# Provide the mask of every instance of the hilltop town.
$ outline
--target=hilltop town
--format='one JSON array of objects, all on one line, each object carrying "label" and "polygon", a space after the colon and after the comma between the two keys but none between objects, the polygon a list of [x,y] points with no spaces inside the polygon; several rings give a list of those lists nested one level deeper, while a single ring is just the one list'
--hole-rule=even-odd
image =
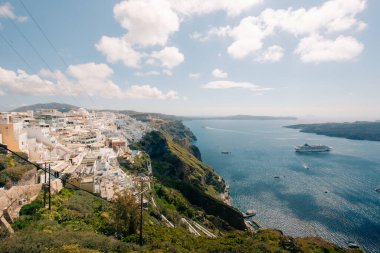
[{"label": "hilltop town", "polygon": [[[147,124],[132,118],[127,115],[110,112],[90,112],[82,108],[63,113],[54,109],[43,109],[35,111],[0,113],[0,143],[6,145],[8,149],[26,155],[29,160],[39,165],[43,170],[34,169],[28,173],[28,178],[19,182],[5,181],[0,189],[0,206],[1,224],[12,231],[8,223],[18,217],[18,212],[22,206],[29,203],[36,198],[42,189],[41,184],[49,182],[53,193],[58,192],[63,188],[62,180],[68,182],[67,188],[79,188],[98,195],[105,199],[110,200],[114,199],[115,194],[124,190],[136,191],[135,182],[135,175],[129,173],[119,167],[118,158],[123,160],[123,164],[127,163],[133,165],[136,159],[142,158],[143,154],[138,150],[132,150],[128,147],[129,143],[139,141],[146,132],[152,130]],[[149,174],[150,163],[148,159],[145,165]],[[44,173],[49,167],[51,174]]]}]

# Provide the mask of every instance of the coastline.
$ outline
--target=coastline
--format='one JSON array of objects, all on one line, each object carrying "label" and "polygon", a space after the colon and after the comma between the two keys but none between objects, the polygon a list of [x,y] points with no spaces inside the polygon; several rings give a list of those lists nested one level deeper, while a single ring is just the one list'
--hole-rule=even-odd
[{"label": "coastline", "polygon": [[226,185],[223,193],[220,194],[222,201],[226,204],[232,207],[233,207],[232,204],[232,200],[229,189],[230,189],[229,185]]},{"label": "coastline", "polygon": [[296,129],[304,133],[311,133],[331,137],[348,139],[349,140],[372,141],[376,142],[380,141],[380,122],[364,122],[340,123],[322,123],[306,124],[302,124],[290,125],[284,126],[285,128]]},{"label": "coastline", "polygon": [[[292,132],[290,137],[286,135],[285,136],[293,139],[287,140],[280,139],[281,135],[276,132],[273,136],[273,143],[267,143],[265,139],[258,135],[253,137],[249,136],[243,136],[226,133],[226,137],[221,133],[215,132],[211,135],[208,131],[202,128],[204,122],[192,122],[185,125],[195,132],[194,133],[199,140],[193,144],[198,146],[202,154],[203,161],[214,167],[216,173],[223,176],[227,181],[225,190],[221,189],[220,195],[224,203],[234,207],[238,207],[241,211],[251,208],[253,203],[245,201],[245,199],[243,204],[238,191],[243,187],[233,179],[237,175],[245,174],[245,176],[240,179],[245,183],[243,189],[249,193],[243,192],[243,194],[252,193],[254,188],[257,185],[252,184],[252,187],[247,186],[248,178],[251,179],[252,170],[248,169],[242,173],[239,167],[242,163],[235,163],[236,155],[227,160],[220,158],[220,150],[229,150],[230,145],[243,142],[243,148],[246,150],[260,150],[254,144],[253,148],[249,147],[251,139],[255,138],[255,139],[259,138],[260,143],[264,143],[270,147],[274,144],[285,142],[289,146],[293,147],[293,143],[299,142],[294,138],[305,138],[300,134],[295,134],[299,131]],[[260,178],[266,183],[257,186],[269,186],[263,190],[275,193],[285,187],[284,184],[291,180],[288,176],[278,183],[275,180],[273,184],[273,175],[277,175],[290,171],[294,177],[299,177],[303,180],[308,181],[311,177],[307,175],[317,176],[319,179],[320,174],[328,172],[330,173],[339,174],[340,170],[332,170],[327,167],[321,166],[326,163],[327,158],[322,159],[318,157],[314,160],[312,156],[296,156],[301,161],[292,162],[288,162],[294,167],[269,170],[271,173],[269,176],[264,173],[260,174]],[[260,213],[259,217],[254,217],[253,220],[259,219],[259,225],[268,228],[280,229],[286,234],[296,238],[312,237],[319,236],[313,233],[308,233],[308,229],[301,233],[294,233],[293,228],[296,227],[297,217],[291,222],[289,226],[286,223],[284,228],[277,225],[286,222],[284,221],[267,222],[268,216],[273,213],[270,208],[267,212],[264,207],[270,207],[274,205],[270,203],[262,205],[260,201],[256,201],[255,206]],[[351,236],[346,236],[338,237],[338,240],[334,237],[323,236],[324,240],[331,242],[333,242],[340,247],[347,248],[346,242],[354,238]],[[293,150],[284,148],[277,148],[280,151],[286,150],[279,154],[279,158],[288,157],[288,152],[292,158],[293,156]],[[302,163],[304,160],[315,168],[315,170],[307,171],[302,167]],[[257,129],[261,131],[265,131],[268,124],[258,125]],[[357,240],[358,244],[366,248],[367,245],[361,240]],[[275,160],[273,163],[274,165],[286,163],[287,165],[287,160],[284,162]],[[276,128],[282,123],[277,123],[273,126],[267,127],[271,130]],[[331,194],[323,194],[319,197],[326,198],[331,198]],[[326,224],[321,228],[328,231],[330,224]],[[249,159],[255,159],[248,154],[242,158]],[[289,197],[284,192],[280,192],[278,196],[282,196]],[[337,148],[347,143],[344,142],[336,144]],[[278,202],[284,202],[288,200],[286,198],[278,200]],[[290,184],[290,186],[286,185],[286,187],[295,188],[294,184]],[[225,140],[229,140],[218,143],[218,139]],[[242,126],[251,127],[250,123]],[[225,124],[231,128],[235,125]],[[233,196],[235,197],[229,196],[228,192],[235,195]],[[318,189],[312,193],[319,193]],[[352,167],[353,168],[357,167],[355,163]],[[323,203],[322,203],[320,208],[324,208]],[[256,162],[260,165],[260,159]],[[287,216],[286,212],[282,217]],[[283,134],[288,134],[285,130]],[[240,138],[235,141],[235,137]],[[231,188],[227,187],[229,183]],[[331,159],[335,157],[327,157]],[[310,189],[315,190],[311,186]],[[295,201],[295,197],[291,200]],[[249,197],[248,200],[254,197]],[[284,127],[280,125],[279,128]],[[276,188],[279,184],[281,186]],[[232,138],[234,141],[230,141]],[[266,166],[269,164],[263,164]],[[296,211],[299,213],[302,211]],[[215,123],[216,125],[220,123]],[[311,162],[312,159],[314,163]]]}]

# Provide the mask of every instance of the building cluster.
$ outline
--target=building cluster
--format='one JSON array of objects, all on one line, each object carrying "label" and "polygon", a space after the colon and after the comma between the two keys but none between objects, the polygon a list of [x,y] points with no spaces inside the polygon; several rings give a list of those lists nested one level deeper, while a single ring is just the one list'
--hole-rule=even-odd
[{"label": "building cluster", "polygon": [[[120,157],[133,163],[134,158],[142,153],[128,148],[128,143],[139,141],[146,132],[150,130],[147,124],[136,120],[124,114],[105,111],[96,111],[90,112],[85,109],[82,108],[63,113],[53,109],[44,109],[36,111],[0,113],[0,143],[5,144],[12,151],[26,153],[31,161],[42,165],[49,164],[53,174],[57,177],[66,179],[68,187],[78,187],[97,194],[109,200],[115,197],[115,193],[125,189],[134,189],[133,178],[119,167],[117,158]],[[47,180],[42,172],[36,181],[43,182]]]}]

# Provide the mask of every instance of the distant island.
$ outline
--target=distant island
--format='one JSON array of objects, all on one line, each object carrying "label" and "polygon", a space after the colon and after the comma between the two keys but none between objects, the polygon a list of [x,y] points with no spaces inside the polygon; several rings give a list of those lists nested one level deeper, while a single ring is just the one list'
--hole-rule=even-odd
[{"label": "distant island", "polygon": [[184,117],[183,120],[297,120],[297,118],[292,116],[263,116],[245,115],[234,115],[230,116],[220,116],[200,117]]},{"label": "distant island", "polygon": [[380,141],[380,121],[372,122],[360,121],[349,123],[350,122],[341,123],[333,123],[311,124],[301,124],[286,126],[284,127],[295,129],[300,129],[301,132],[312,133],[334,137],[338,137],[350,139],[355,140],[359,140]]},{"label": "distant island", "polygon": [[120,113],[125,113],[132,117],[133,117],[139,120],[146,121],[147,121],[151,118],[157,117],[165,119],[178,120],[184,121],[189,120],[297,120],[297,118],[292,116],[265,116],[243,115],[220,116],[183,116],[169,115],[158,113],[141,113],[133,111],[120,111]]}]

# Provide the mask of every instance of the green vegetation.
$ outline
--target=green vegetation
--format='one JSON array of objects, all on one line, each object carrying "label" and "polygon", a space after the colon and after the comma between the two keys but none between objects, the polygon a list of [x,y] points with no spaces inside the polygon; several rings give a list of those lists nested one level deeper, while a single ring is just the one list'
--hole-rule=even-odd
[{"label": "green vegetation", "polygon": [[143,173],[148,174],[146,164],[148,160],[149,162],[149,156],[145,153],[143,152],[140,158],[136,156],[133,158],[133,163],[132,163],[128,160],[127,160],[122,157],[118,157],[118,160],[119,164],[124,171],[128,171],[133,173],[136,174]]},{"label": "green vegetation", "polygon": [[117,194],[116,199],[114,203],[112,212],[114,219],[115,229],[117,238],[123,238],[129,235],[135,234],[137,230],[137,226],[139,222],[138,219],[140,217],[139,210],[139,206],[135,198],[129,191],[125,191]]},{"label": "green vegetation", "polygon": [[[95,197],[85,192],[63,189],[60,193],[52,197],[52,210],[43,209],[42,194],[32,203],[24,206],[20,212],[20,218],[12,225],[16,232],[12,235],[2,240],[0,244],[0,252],[126,252],[135,249],[135,246],[116,239],[113,218],[113,206],[108,202]],[[84,251],[86,250],[96,250],[94,251]]]},{"label": "green vegetation", "polygon": [[[196,237],[191,234],[183,227],[169,228],[164,225],[157,216],[157,210],[150,207],[150,211],[144,213],[144,245],[141,249],[137,244],[138,234],[123,236],[118,239],[114,236],[112,212],[113,204],[81,191],[75,191],[64,189],[58,194],[52,197],[53,204],[51,212],[41,206],[41,196],[32,204],[24,206],[21,212],[20,220],[30,220],[21,227],[14,226],[16,233],[0,241],[0,252],[82,252],[210,252],[324,252],[355,252],[350,250],[344,250],[318,238],[295,239],[283,235],[280,231],[269,229],[260,231],[256,233],[236,231],[220,233],[218,238],[212,239],[204,236]],[[173,205],[182,205],[178,201],[187,201],[177,199],[178,195],[173,197],[173,192],[159,185],[155,186],[157,194],[161,191],[166,191],[160,195]]]},{"label": "green vegetation", "polygon": [[380,122],[364,122],[342,123],[334,123],[312,124],[302,124],[296,125],[286,126],[287,128],[300,129],[301,132],[312,133],[334,137],[338,137],[356,140],[380,141]]},{"label": "green vegetation", "polygon": [[[21,180],[24,176],[27,176],[28,172],[35,169],[32,165],[27,164],[22,160],[16,156],[12,155],[5,155],[1,154],[0,157],[0,187],[4,187],[9,188],[14,184]],[[22,153],[18,153],[20,155],[27,158],[26,154]]]},{"label": "green vegetation", "polygon": [[190,142],[196,140],[196,136],[192,133],[190,129],[184,126],[182,122],[177,120],[161,120],[155,119],[155,121],[152,121],[153,126],[157,127],[160,130],[171,136],[175,141],[184,143],[182,142],[185,140]]},{"label": "green vegetation", "polygon": [[208,214],[218,217],[225,221],[222,229],[230,229],[234,228],[241,229],[245,229],[243,218],[239,211],[223,203],[220,199],[219,194],[224,191],[225,183],[215,172],[211,167],[201,162],[184,147],[177,143],[166,134],[156,131],[147,134],[140,143],[140,148],[149,154],[152,161],[153,175],[164,185],[169,188],[176,189],[193,205],[198,207]]},{"label": "green vegetation", "polygon": [[236,253],[243,252],[249,253],[254,252],[291,252],[295,253],[300,252],[331,252],[356,252],[340,248],[319,239],[314,238],[296,239],[283,235],[280,231],[271,229],[261,230],[257,233],[243,232],[232,232],[215,239],[204,237],[195,237],[190,235],[182,228],[171,229],[163,227],[150,226],[146,229],[147,237],[146,235],[147,251],[158,250],[154,252],[224,252],[228,253],[232,252]]},{"label": "green vegetation", "polygon": [[155,119],[151,121],[151,125],[155,128],[160,130],[161,132],[165,133],[165,135],[170,137],[173,141],[185,148],[193,154],[197,159],[201,161],[201,154],[198,148],[192,143],[197,140],[195,135],[191,131],[191,130],[184,125],[182,121],[169,119],[159,119],[155,118]]}]

